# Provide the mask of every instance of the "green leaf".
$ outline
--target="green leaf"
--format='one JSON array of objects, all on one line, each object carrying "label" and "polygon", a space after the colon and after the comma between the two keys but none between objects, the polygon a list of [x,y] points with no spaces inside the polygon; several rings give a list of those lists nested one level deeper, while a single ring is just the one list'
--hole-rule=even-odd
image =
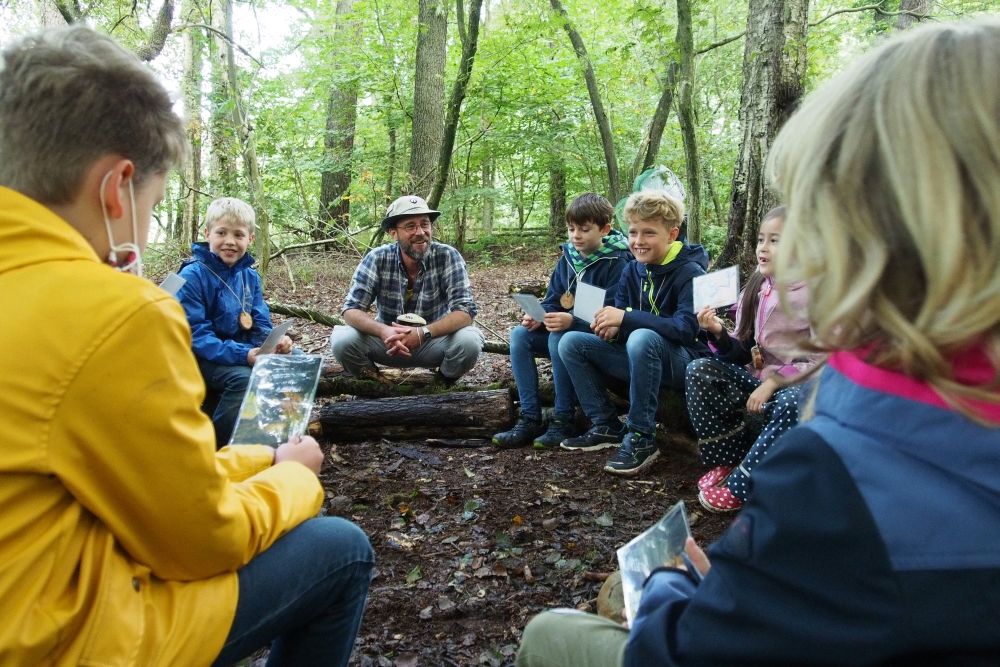
[{"label": "green leaf", "polygon": [[419,565],[415,567],[407,574],[406,579],[407,584],[413,584],[422,578],[422,573]]}]

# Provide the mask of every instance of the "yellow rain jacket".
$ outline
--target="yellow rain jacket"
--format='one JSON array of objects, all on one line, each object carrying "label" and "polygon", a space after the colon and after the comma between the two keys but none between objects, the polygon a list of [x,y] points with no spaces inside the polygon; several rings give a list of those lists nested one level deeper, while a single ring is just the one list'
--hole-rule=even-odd
[{"label": "yellow rain jacket", "polygon": [[150,282],[114,271],[102,263],[81,235],[51,211],[13,191],[0,187],[0,592],[0,666],[208,666],[217,657],[232,625],[238,596],[237,570],[319,509],[323,490],[313,473],[295,462],[272,465],[272,450],[266,447],[237,447],[216,453],[211,422],[199,409],[205,388],[190,348],[190,330],[179,303]]}]

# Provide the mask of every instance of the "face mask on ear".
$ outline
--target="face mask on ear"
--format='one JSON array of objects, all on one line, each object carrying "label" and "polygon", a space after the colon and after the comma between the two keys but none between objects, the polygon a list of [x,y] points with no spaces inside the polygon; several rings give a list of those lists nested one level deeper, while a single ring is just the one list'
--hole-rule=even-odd
[{"label": "face mask on ear", "polygon": [[[108,172],[102,181],[100,192],[100,197],[107,230],[110,250],[107,263],[119,271],[131,273],[142,278],[142,266],[141,253],[138,243],[138,231],[135,198],[132,178],[128,182],[131,206],[131,211],[133,231],[133,242],[116,245],[113,237],[110,219],[108,215],[105,200],[105,187],[109,178],[113,175],[113,172]],[[125,264],[119,264],[118,258],[118,252],[126,253]]]}]

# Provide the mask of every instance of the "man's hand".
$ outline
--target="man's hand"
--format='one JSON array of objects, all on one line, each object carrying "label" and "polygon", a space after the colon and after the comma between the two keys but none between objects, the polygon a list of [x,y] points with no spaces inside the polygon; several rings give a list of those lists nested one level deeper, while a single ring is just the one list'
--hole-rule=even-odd
[{"label": "man's hand", "polygon": [[324,459],[324,455],[315,439],[309,436],[295,436],[275,450],[274,465],[286,461],[294,461],[303,465],[318,476]]},{"label": "man's hand", "polygon": [[572,326],[574,317],[571,313],[559,312],[547,313],[544,319],[544,325],[549,332],[559,332],[567,329]]},{"label": "man's hand", "polygon": [[404,356],[410,356],[410,351],[419,347],[423,341],[423,333],[421,328],[395,324],[393,325],[394,333],[383,340],[387,344],[387,348],[390,343],[396,343],[406,349]]},{"label": "man's hand", "polygon": [[380,332],[380,337],[383,341],[386,347],[387,353],[390,356],[400,355],[403,356],[411,356],[408,347],[399,338],[399,332],[395,326],[391,326],[385,325]]},{"label": "man's hand", "polygon": [[697,317],[699,325],[713,336],[717,340],[722,332],[723,326],[721,320],[717,317],[715,309],[710,306],[705,306],[698,312]]},{"label": "man's hand", "polygon": [[542,324],[542,323],[536,320],[527,315],[525,315],[522,320],[521,325],[525,327],[529,331],[534,331],[538,329]]},{"label": "man's hand", "polygon": [[254,348],[248,351],[247,356],[247,364],[251,367],[253,367],[257,359],[257,355],[259,350],[259,346],[258,348]]},{"label": "man's hand", "polygon": [[288,336],[283,336],[279,341],[275,348],[275,353],[280,354],[291,354],[293,347],[293,343],[292,339]]},{"label": "man's hand", "polygon": [[769,378],[762,383],[751,395],[746,404],[748,412],[752,414],[761,414],[763,404],[770,400],[779,387],[778,383],[773,378]]}]

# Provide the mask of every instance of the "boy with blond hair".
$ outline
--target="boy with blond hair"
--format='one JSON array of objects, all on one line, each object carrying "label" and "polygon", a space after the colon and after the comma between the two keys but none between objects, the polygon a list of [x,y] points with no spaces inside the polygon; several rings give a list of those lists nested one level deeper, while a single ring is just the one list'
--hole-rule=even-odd
[{"label": "boy with blond hair", "polygon": [[[640,191],[629,196],[624,209],[630,249],[635,259],[623,270],[613,305],[598,310],[591,328],[594,333],[568,332],[559,343],[559,355],[566,366],[583,409],[594,426],[582,436],[562,441],[562,449],[589,451],[618,446],[618,452],[606,463],[605,472],[633,477],[646,469],[659,456],[655,436],[655,416],[660,386],[683,389],[687,363],[710,353],[693,308],[692,278],[704,274],[708,264],[708,253],[699,245],[689,245],[677,239],[684,214],[684,204],[662,191]],[[630,382],[630,405],[627,424],[621,424],[602,378],[602,373]]]},{"label": "boy with blond hair", "polygon": [[[220,396],[212,414],[217,446],[222,448],[231,437],[259,348],[272,329],[269,310],[263,300],[260,275],[252,268],[255,259],[246,251],[254,238],[255,214],[251,206],[238,198],[225,197],[214,200],[208,207],[205,219],[205,241],[192,245],[193,257],[183,264],[180,274],[187,281],[176,295],[185,310],[192,332],[192,347],[208,390]],[[284,354],[292,352],[292,340],[285,335],[274,352]]]}]

